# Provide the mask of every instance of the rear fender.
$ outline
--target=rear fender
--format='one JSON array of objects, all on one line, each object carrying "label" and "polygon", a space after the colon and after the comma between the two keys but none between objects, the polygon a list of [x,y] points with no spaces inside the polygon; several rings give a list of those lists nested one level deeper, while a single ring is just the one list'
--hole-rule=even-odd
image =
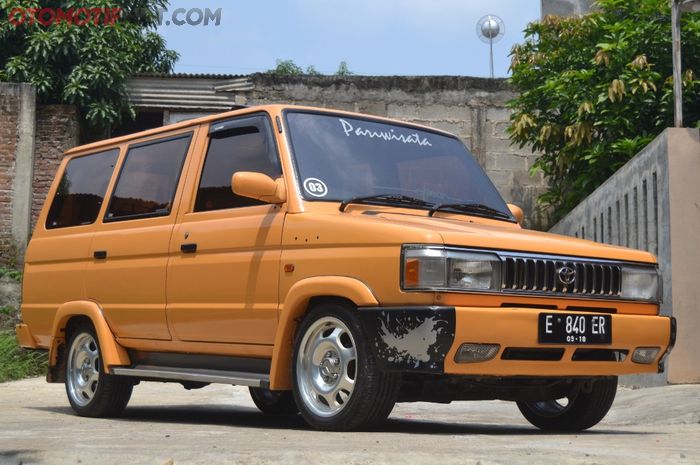
[{"label": "rear fender", "polygon": [[66,343],[66,327],[71,318],[79,316],[87,317],[93,325],[97,335],[101,353],[102,366],[105,373],[109,373],[111,367],[130,365],[130,360],[127,352],[116,340],[106,321],[99,305],[92,301],[71,301],[60,306],[55,315],[51,335],[51,341],[49,349],[49,370],[47,378],[48,382],[61,382],[63,378],[62,367],[65,363],[64,355]]}]

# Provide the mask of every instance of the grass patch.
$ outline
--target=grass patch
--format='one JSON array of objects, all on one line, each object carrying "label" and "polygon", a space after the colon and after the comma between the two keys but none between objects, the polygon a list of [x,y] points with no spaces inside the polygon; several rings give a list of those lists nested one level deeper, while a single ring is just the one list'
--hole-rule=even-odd
[{"label": "grass patch", "polygon": [[13,331],[0,331],[0,382],[3,382],[41,375],[45,373],[47,368],[48,356],[46,351],[25,350],[19,347],[15,335]]},{"label": "grass patch", "polygon": [[10,268],[0,267],[0,278],[5,277],[6,277],[13,280],[17,282],[21,282],[22,275],[21,271]]}]

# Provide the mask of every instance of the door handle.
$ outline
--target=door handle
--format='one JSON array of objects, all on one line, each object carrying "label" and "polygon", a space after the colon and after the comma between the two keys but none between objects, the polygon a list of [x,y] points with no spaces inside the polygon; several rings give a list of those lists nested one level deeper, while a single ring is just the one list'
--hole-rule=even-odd
[{"label": "door handle", "polygon": [[184,243],[183,245],[182,243],[180,248],[183,253],[195,253],[197,250],[197,244],[195,243]]},{"label": "door handle", "polygon": [[99,251],[94,251],[93,255],[95,259],[106,259],[107,257],[107,251],[105,250],[97,250]]}]

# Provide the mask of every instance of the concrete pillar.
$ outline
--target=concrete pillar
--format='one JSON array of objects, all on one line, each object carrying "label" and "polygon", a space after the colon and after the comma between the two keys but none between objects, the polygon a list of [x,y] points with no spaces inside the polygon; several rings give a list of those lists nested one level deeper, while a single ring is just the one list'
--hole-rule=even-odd
[{"label": "concrete pillar", "polygon": [[22,263],[24,254],[31,232],[31,217],[33,176],[36,111],[36,90],[31,84],[17,84],[19,91],[19,113],[17,121],[17,142],[13,177],[12,182],[12,236],[17,248],[17,259]]},{"label": "concrete pillar", "polygon": [[697,181],[697,176],[700,171],[700,131],[693,129],[668,129],[668,179],[670,218],[670,224],[662,226],[670,228],[670,254],[672,286],[671,291],[672,312],[678,323],[677,345],[669,360],[668,371],[668,382],[673,383],[700,383],[700,313],[697,306],[700,301],[700,287],[697,282],[698,268],[700,261],[700,250],[697,246],[698,231],[700,231],[700,188]]}]

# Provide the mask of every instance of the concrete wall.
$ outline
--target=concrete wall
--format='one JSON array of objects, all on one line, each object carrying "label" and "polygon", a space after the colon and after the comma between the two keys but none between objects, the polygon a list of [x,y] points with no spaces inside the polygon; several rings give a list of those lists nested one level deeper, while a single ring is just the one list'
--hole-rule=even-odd
[{"label": "concrete wall", "polygon": [[546,189],[546,182],[541,174],[530,176],[529,169],[536,157],[531,151],[511,145],[506,132],[511,112],[505,104],[515,96],[506,80],[440,76],[409,77],[323,76],[297,76],[285,77],[257,74],[249,76],[252,85],[249,90],[236,92],[236,102],[247,104],[287,103],[325,107],[360,112],[422,124],[446,130],[459,136],[472,151],[506,200],[521,206],[525,213],[527,227],[541,228],[547,221],[536,209],[536,199]]},{"label": "concrete wall", "polygon": [[600,242],[646,250],[658,256],[664,287],[662,314],[675,316],[678,321],[678,337],[676,347],[668,363],[667,380],[673,383],[700,382],[700,314],[696,305],[700,300],[700,287],[696,282],[700,260],[700,249],[695,244],[700,225],[700,184],[696,181],[700,169],[700,131],[696,129],[667,129],[552,228],[551,232],[584,238]]},{"label": "concrete wall", "polygon": [[26,245],[30,233],[32,161],[34,145],[35,113],[35,90],[30,84],[0,83],[0,261],[13,262]]},{"label": "concrete wall", "polygon": [[542,17],[548,15],[567,16],[588,14],[591,11],[595,0],[541,0],[541,13]]},{"label": "concrete wall", "polygon": [[64,150],[77,144],[78,136],[78,121],[75,109],[69,106],[51,105],[37,108],[34,88],[30,84],[0,83],[0,263],[12,263],[21,258],[31,233],[34,223],[55,173],[56,168]]}]

